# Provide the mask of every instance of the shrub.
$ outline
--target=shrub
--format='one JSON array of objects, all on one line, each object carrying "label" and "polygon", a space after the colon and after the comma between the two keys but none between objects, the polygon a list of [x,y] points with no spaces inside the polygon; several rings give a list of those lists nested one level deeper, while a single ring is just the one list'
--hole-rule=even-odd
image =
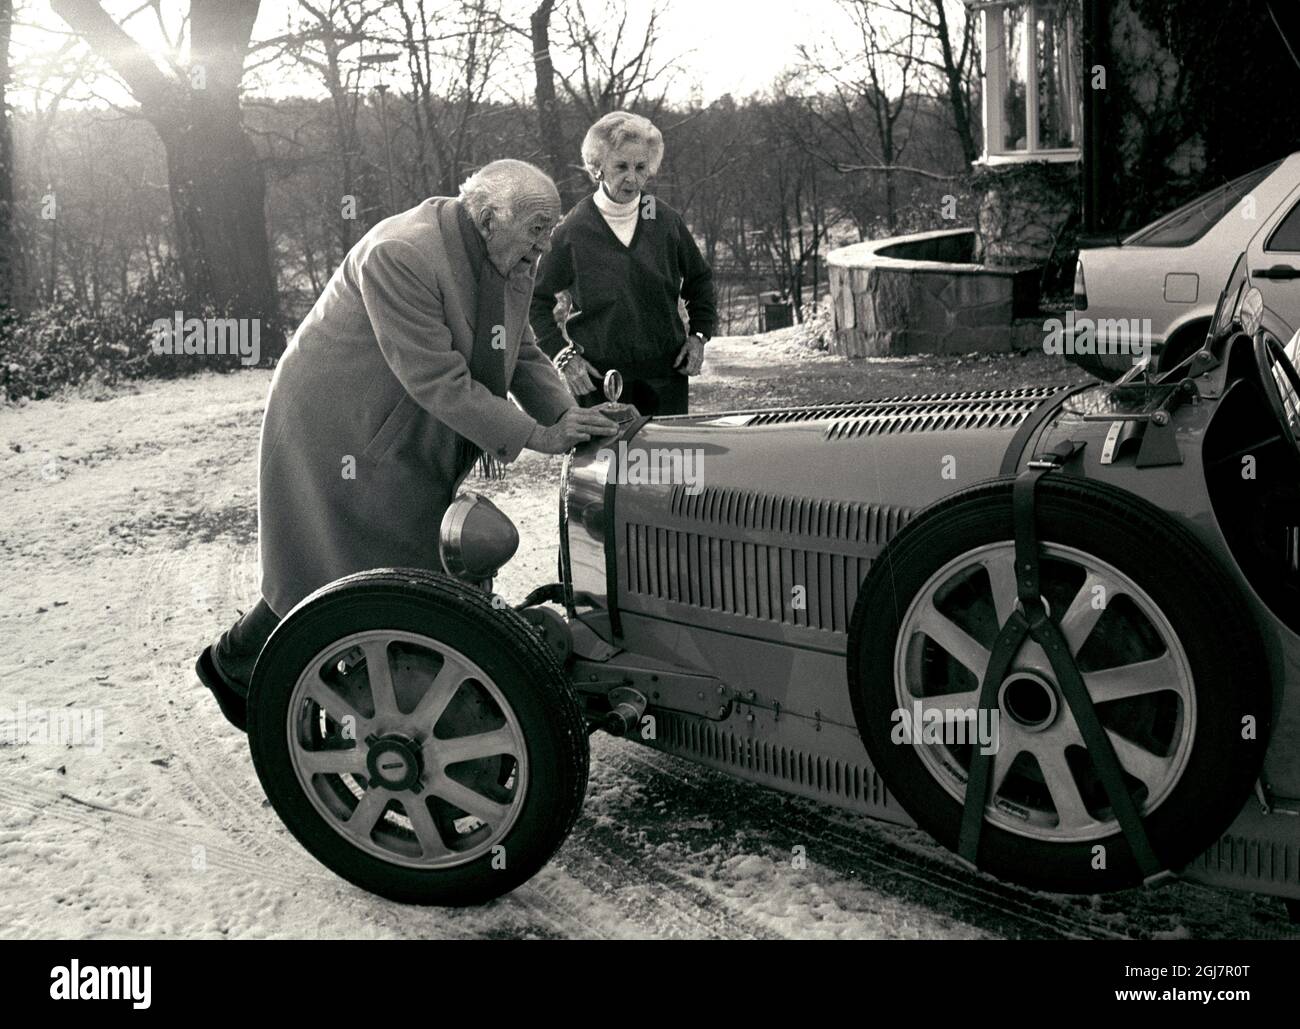
[{"label": "shrub", "polygon": [[220,317],[212,307],[200,307],[187,300],[175,274],[137,285],[118,308],[95,314],[71,299],[59,299],[16,319],[11,313],[0,317],[0,400],[42,399],[62,388],[94,383],[112,385],[121,381],[150,377],[172,378],[212,369],[232,370],[241,367],[238,355],[178,355],[155,354],[152,347],[154,320],[171,317],[179,309],[188,317]]}]

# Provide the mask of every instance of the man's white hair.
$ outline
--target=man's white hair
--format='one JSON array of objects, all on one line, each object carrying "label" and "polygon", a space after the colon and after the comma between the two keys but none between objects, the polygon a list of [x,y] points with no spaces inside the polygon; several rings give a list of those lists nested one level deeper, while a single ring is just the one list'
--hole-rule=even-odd
[{"label": "man's white hair", "polygon": [[517,203],[521,195],[536,195],[539,186],[555,191],[554,183],[544,171],[528,162],[512,159],[501,159],[487,164],[471,175],[459,187],[459,197],[469,214],[476,219],[484,209],[491,209],[500,217],[512,219],[517,215]]},{"label": "man's white hair", "polygon": [[589,128],[581,147],[581,155],[586,169],[593,182],[598,181],[598,173],[610,150],[616,148],[629,141],[649,143],[650,147],[649,171],[651,175],[657,174],[664,154],[664,144],[661,132],[649,119],[633,113],[622,111],[616,111],[603,116]]}]

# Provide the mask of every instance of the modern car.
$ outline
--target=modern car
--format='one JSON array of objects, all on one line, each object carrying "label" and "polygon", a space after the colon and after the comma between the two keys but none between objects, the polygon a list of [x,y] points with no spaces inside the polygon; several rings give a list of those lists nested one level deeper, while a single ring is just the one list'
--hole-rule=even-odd
[{"label": "modern car", "polygon": [[549,860],[577,819],[588,778],[590,734],[601,730],[777,790],[925,831],[984,873],[1034,889],[1094,895],[1176,877],[1279,897],[1300,916],[1300,404],[1300,378],[1247,288],[1224,290],[1203,347],[1164,374],[1145,361],[1114,383],[947,393],[855,403],[646,419],[608,397],[622,428],[617,440],[584,445],[567,456],[558,487],[558,576],[515,604],[492,592],[492,579],[519,543],[513,524],[486,497],[462,494],[439,527],[443,569],[378,569],[339,580],[302,601],[277,628],[258,659],[248,702],[251,760],[272,806],[305,848],[340,877],[398,902],[457,905],[485,902],[523,883]]},{"label": "modern car", "polygon": [[[1111,381],[1133,366],[1135,354],[1125,343],[1136,335],[1166,368],[1179,363],[1203,343],[1219,291],[1237,255],[1252,245],[1260,252],[1251,256],[1256,269],[1296,262],[1300,238],[1300,152],[1256,170],[1208,192],[1111,245],[1080,249],[1074,285],[1075,321],[1089,321],[1093,340],[1072,356],[1076,363]],[[1288,292],[1300,297],[1300,283]],[[1271,280],[1279,287],[1290,279]],[[1300,299],[1292,305],[1300,312]]]}]

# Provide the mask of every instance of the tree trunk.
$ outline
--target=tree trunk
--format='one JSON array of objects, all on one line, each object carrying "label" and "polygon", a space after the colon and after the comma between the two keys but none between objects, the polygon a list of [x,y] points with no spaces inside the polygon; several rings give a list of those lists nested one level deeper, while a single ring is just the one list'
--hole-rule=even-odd
[{"label": "tree trunk", "polygon": [[559,189],[563,209],[567,210],[576,202],[577,196],[566,165],[563,129],[556,97],[554,69],[550,51],[549,26],[556,0],[543,0],[531,15],[530,24],[535,74],[535,100],[538,113],[540,145],[547,162],[547,169]]},{"label": "tree trunk", "polygon": [[[963,70],[954,54],[948,32],[948,24],[943,0],[934,0],[938,28],[937,34],[940,45],[950,107],[954,121],[954,128],[963,152],[963,156],[967,166],[979,158],[980,152],[976,145],[971,119],[971,98],[963,80]],[[963,57],[969,57],[973,43],[967,36],[971,31],[972,12],[966,11],[963,27]]]},{"label": "tree trunk", "polygon": [[18,245],[13,216],[13,141],[7,101],[7,88],[9,80],[9,49],[13,11],[12,0],[0,0],[0,323],[6,320],[13,309],[17,289]]},{"label": "tree trunk", "polygon": [[278,357],[283,348],[264,209],[265,177],[252,143],[243,129],[239,104],[239,82],[260,0],[190,0],[190,63],[188,80],[165,76],[139,45],[93,0],[51,0],[51,7],[124,80],[140,107],[140,113],[157,130],[166,152],[178,254],[191,302],[211,305],[225,316],[260,319],[263,358]]},{"label": "tree trunk", "polygon": [[252,145],[240,124],[237,106],[223,113],[210,110],[209,104],[195,103],[188,119],[155,123],[166,150],[169,191],[177,233],[179,256],[188,292],[199,302],[210,302],[222,315],[261,319],[263,343],[280,344],[276,333],[267,330],[276,324],[278,314],[264,213],[265,179]]}]

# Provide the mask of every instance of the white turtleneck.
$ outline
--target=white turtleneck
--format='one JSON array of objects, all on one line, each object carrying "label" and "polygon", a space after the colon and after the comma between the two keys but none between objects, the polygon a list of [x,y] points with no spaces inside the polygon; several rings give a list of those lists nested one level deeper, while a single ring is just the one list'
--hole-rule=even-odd
[{"label": "white turtleneck", "polygon": [[619,203],[611,199],[602,187],[598,187],[594,196],[595,205],[606,222],[624,246],[629,246],[635,233],[639,213],[640,195],[625,203]]}]

